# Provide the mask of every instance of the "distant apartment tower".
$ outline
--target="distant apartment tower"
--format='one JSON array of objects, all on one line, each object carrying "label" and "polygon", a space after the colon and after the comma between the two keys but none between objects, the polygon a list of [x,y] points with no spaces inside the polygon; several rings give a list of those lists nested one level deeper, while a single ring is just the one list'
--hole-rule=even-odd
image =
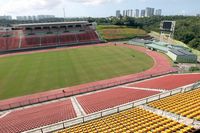
[{"label": "distant apartment tower", "polygon": [[126,10],[126,17],[129,16],[129,10]]},{"label": "distant apartment tower", "polygon": [[162,14],[162,10],[161,9],[157,9],[155,12],[156,17],[157,16],[161,16]]},{"label": "distant apartment tower", "polygon": [[23,21],[27,20],[27,16],[17,16],[16,19],[22,21]]},{"label": "distant apartment tower", "polygon": [[198,17],[200,17],[200,14],[195,15]]},{"label": "distant apartment tower", "polygon": [[12,20],[12,17],[10,16],[0,16],[0,20]]},{"label": "distant apartment tower", "polygon": [[145,17],[145,13],[146,11],[145,10],[141,10],[141,15],[139,16],[144,17]]},{"label": "distant apartment tower", "polygon": [[32,20],[37,20],[36,16],[17,16],[16,19],[21,21]]},{"label": "distant apartment tower", "polygon": [[121,14],[120,10],[117,10],[116,13],[116,17],[119,18],[120,18]]},{"label": "distant apartment tower", "polygon": [[44,19],[55,18],[55,16],[53,15],[38,15],[37,18],[39,20]]},{"label": "distant apartment tower", "polygon": [[138,18],[139,16],[139,9],[135,9],[133,12],[133,17]]},{"label": "distant apartment tower", "polygon": [[126,10],[123,10],[123,17],[127,16],[126,15]]},{"label": "distant apartment tower", "polygon": [[147,7],[145,13],[145,17],[150,17],[154,15],[154,8]]},{"label": "distant apartment tower", "polygon": [[46,19],[51,18],[55,18],[55,16],[53,15],[40,15],[36,16],[17,16],[16,19],[21,21],[32,20],[32,21],[37,20]]},{"label": "distant apartment tower", "polygon": [[133,10],[131,8],[130,12],[129,17],[133,17]]}]

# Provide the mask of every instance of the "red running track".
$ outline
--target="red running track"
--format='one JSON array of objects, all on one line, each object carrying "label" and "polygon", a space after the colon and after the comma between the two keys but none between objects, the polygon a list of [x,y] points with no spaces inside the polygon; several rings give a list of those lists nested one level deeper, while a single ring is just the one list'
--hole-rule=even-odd
[{"label": "red running track", "polygon": [[132,87],[149,88],[161,89],[170,90],[180,87],[194,83],[198,81],[200,81],[200,73],[198,74],[190,74],[174,75],[170,75],[159,78],[157,78],[141,82],[133,84],[134,85],[129,85]]},{"label": "red running track", "polygon": [[84,110],[87,114],[92,113],[103,110],[113,107],[130,102],[144,98],[150,96],[160,93],[160,92],[134,89],[120,88],[116,88],[118,89],[114,89],[91,94],[78,97],[77,98],[78,101]]},{"label": "red running track", "polygon": [[65,100],[65,101],[48,104],[30,108],[12,112],[4,117],[2,118],[0,118],[0,133],[18,133],[36,128],[47,125],[59,122],[64,120],[71,119],[76,117],[76,114],[72,105],[71,100]]},{"label": "red running track", "polygon": [[[36,93],[36,94],[19,97],[9,99],[0,101],[0,110],[3,110],[18,107],[45,101],[64,97],[65,96],[70,96],[76,94],[88,92],[93,90],[97,90],[102,88],[109,87],[120,84],[124,83],[137,81],[139,79],[143,79],[152,77],[149,75],[159,75],[168,73],[172,71],[176,71],[173,67],[172,69],[169,59],[164,55],[154,51],[151,51],[143,47],[127,45],[122,44],[124,45],[119,45],[117,46],[124,47],[128,47],[142,52],[145,53],[154,59],[155,64],[152,68],[146,71],[140,73],[123,76],[105,80],[94,82],[84,84],[71,87],[54,90],[40,93]],[[97,44],[95,45],[82,46],[72,47],[73,48],[88,47],[105,46],[105,44]],[[42,50],[38,52],[49,52],[47,51],[49,50]],[[63,94],[62,90],[65,90],[66,94]],[[64,48],[62,49],[55,49],[56,51],[59,50],[63,50]],[[30,55],[30,52],[26,53]],[[53,51],[52,49],[48,51]],[[10,55],[11,56],[13,56],[13,54]],[[5,55],[8,56],[9,56],[9,55]]]}]

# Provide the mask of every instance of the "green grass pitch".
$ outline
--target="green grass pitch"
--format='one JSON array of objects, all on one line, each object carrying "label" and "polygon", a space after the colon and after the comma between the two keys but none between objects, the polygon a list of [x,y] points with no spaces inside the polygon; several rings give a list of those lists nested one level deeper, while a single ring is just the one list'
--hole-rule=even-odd
[{"label": "green grass pitch", "polygon": [[136,73],[149,69],[153,66],[153,59],[147,55],[143,53],[128,48],[116,46],[94,46],[90,47],[86,47],[77,49],[68,49],[60,51],[55,51],[44,53],[37,53],[26,55],[16,55],[16,56],[0,58],[0,99],[4,99],[19,96],[55,89],[86,83],[99,80],[107,79],[120,76]]}]

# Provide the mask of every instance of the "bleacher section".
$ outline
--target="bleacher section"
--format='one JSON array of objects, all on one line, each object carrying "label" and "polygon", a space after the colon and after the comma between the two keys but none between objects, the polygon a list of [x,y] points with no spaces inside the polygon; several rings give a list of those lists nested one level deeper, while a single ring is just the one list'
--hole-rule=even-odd
[{"label": "bleacher section", "polygon": [[150,103],[149,105],[156,108],[170,112],[181,115],[185,117],[186,117],[200,121],[200,89],[196,89],[198,90],[190,91],[192,92],[183,93],[172,96],[162,99],[161,100]]},{"label": "bleacher section", "polygon": [[21,48],[29,48],[36,47],[40,46],[40,37],[38,36],[29,36],[22,38]]},{"label": "bleacher section", "polygon": [[98,42],[99,40],[98,36],[97,35],[93,30],[92,32],[76,33],[66,33],[58,35],[55,34],[51,35],[40,35],[42,36],[37,35],[33,35],[25,36],[21,37],[21,42],[19,37],[0,37],[0,51],[12,50],[28,48],[35,48],[45,46],[55,46],[71,44],[85,43],[94,42]]},{"label": "bleacher section", "polygon": [[7,50],[6,39],[2,37],[0,37],[0,51],[4,51]]},{"label": "bleacher section", "polygon": [[76,34],[63,34],[59,36],[59,40],[60,44],[73,43],[77,43],[78,41],[76,37]]},{"label": "bleacher section", "polygon": [[69,22],[58,22],[60,23],[55,23],[27,24],[23,24],[17,25],[12,28],[16,30],[14,30],[2,32],[0,32],[0,52],[4,51],[15,50],[46,47],[49,46],[49,47],[56,46],[68,45],[88,43],[96,43],[100,42],[100,40],[94,28],[87,22],[73,22],[75,23]]},{"label": "bleacher section", "polygon": [[148,111],[139,108],[135,108],[116,114],[112,115],[85,123],[73,126],[61,131],[56,132],[59,133],[100,133],[98,132],[105,133],[162,133],[160,132],[167,133],[177,132],[182,133],[191,133],[196,130],[193,127],[184,125],[170,119],[160,116],[157,115]]},{"label": "bleacher section", "polygon": [[98,37],[95,32],[85,32],[87,33],[82,33],[77,35],[77,40],[78,38],[79,42],[87,42],[88,40],[91,41],[97,41],[98,39]]},{"label": "bleacher section", "polygon": [[133,101],[137,100],[150,96],[154,95],[159,93],[160,92],[142,90],[134,89],[120,88],[116,88],[118,89],[114,89],[100,92],[92,94],[82,96],[78,97],[77,98],[78,101],[83,108],[87,114],[95,112],[109,108],[119,105],[127,103]]},{"label": "bleacher section", "polygon": [[42,36],[41,38],[41,42],[42,46],[46,46],[59,44],[58,37],[59,36],[53,35],[48,35],[46,36]]},{"label": "bleacher section", "polygon": [[161,89],[170,90],[180,87],[190,84],[194,83],[200,80],[200,74],[187,74],[181,75],[181,74],[179,75],[170,75],[159,78],[152,79],[145,81],[137,83],[131,85],[129,85],[133,87],[148,88]]},{"label": "bleacher section", "polygon": [[[18,32],[16,31],[14,32],[1,32],[0,35],[0,51],[3,51],[8,49],[12,50],[14,49],[18,49],[19,47],[19,40],[20,40],[18,36]],[[7,45],[8,44],[10,45]]]},{"label": "bleacher section", "polygon": [[6,117],[0,118],[0,133],[16,133],[25,131],[43,126],[59,122],[64,120],[71,119],[76,117],[76,114],[72,105],[71,100],[65,100],[65,101],[53,103],[48,104],[34,107],[16,111],[10,113],[5,116]]}]

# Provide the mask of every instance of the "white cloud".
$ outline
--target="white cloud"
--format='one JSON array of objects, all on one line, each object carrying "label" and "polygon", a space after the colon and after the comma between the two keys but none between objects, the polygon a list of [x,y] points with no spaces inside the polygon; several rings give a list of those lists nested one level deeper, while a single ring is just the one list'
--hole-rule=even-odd
[{"label": "white cloud", "polygon": [[3,1],[0,5],[0,13],[3,14],[27,14],[32,12],[43,11],[51,11],[55,8],[58,7],[63,8],[64,5],[71,3],[77,3],[86,5],[90,6],[91,5],[98,5],[107,3],[111,3],[113,2],[118,3],[126,0],[8,0],[7,2]]},{"label": "white cloud", "polygon": [[0,11],[6,13],[21,13],[34,11],[41,10],[49,10],[55,7],[61,3],[61,0],[11,0],[5,3],[0,5]]},{"label": "white cloud", "polygon": [[77,2],[82,3],[88,5],[97,5],[106,3],[113,2],[118,3],[123,1],[125,0],[74,0],[74,2]]}]

